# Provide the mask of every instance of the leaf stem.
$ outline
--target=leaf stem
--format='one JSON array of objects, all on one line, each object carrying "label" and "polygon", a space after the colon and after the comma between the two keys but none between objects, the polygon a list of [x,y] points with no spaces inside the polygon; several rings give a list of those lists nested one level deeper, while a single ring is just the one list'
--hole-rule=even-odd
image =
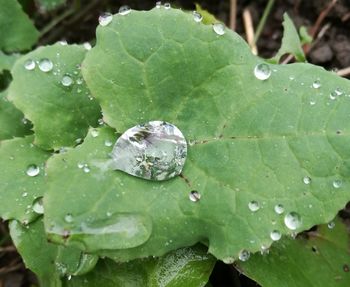
[{"label": "leaf stem", "polygon": [[256,44],[258,40],[262,31],[265,26],[267,19],[270,13],[275,2],[275,0],[269,0],[264,10],[263,14],[259,23],[258,24],[255,35],[254,41]]}]

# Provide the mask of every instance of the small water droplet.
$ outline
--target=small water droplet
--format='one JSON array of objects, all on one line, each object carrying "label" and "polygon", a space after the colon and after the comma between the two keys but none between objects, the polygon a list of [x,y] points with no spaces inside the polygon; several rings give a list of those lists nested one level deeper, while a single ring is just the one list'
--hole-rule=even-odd
[{"label": "small water droplet", "polygon": [[83,79],[82,78],[78,78],[76,81],[77,84],[80,85],[83,83]]},{"label": "small water droplet", "polygon": [[336,222],[332,221],[330,222],[329,222],[327,226],[328,226],[329,229],[333,229],[335,227],[335,223]]},{"label": "small water droplet", "polygon": [[195,11],[193,11],[193,17],[194,21],[198,23],[202,21],[203,17],[199,12]]},{"label": "small water droplet", "polygon": [[270,233],[270,237],[273,241],[277,241],[280,240],[282,235],[281,234],[278,230],[274,230]]},{"label": "small water droplet", "polygon": [[321,87],[321,84],[320,80],[315,80],[312,85],[313,88],[318,89]]},{"label": "small water droplet", "polygon": [[189,199],[193,202],[198,202],[200,200],[201,196],[199,192],[194,190],[190,192],[189,195]]},{"label": "small water droplet", "polygon": [[70,223],[74,221],[74,219],[72,215],[72,214],[69,213],[65,215],[64,220],[68,223]]},{"label": "small water droplet", "polygon": [[46,58],[40,60],[38,65],[40,70],[44,72],[48,72],[52,70],[53,69],[53,65],[52,61]]},{"label": "small water droplet", "polygon": [[44,197],[39,197],[35,199],[33,203],[33,207],[32,208],[34,212],[38,214],[42,214],[44,213],[43,198]]},{"label": "small water droplet", "polygon": [[156,5],[155,7],[159,9],[159,7],[160,9],[162,4],[161,1],[158,1],[157,0]]},{"label": "small water droplet", "polygon": [[120,7],[118,12],[119,14],[124,16],[125,15],[129,14],[131,11],[130,7],[126,5],[124,5]]},{"label": "small water droplet", "polygon": [[27,191],[26,193],[25,191],[22,195],[22,197],[27,197],[28,195]]},{"label": "small water droplet", "polygon": [[83,42],[83,47],[87,50],[91,50],[92,48],[91,44],[89,42],[85,42],[84,44]]},{"label": "small water droplet", "polygon": [[111,22],[113,19],[113,15],[111,13],[107,12],[106,12],[101,15],[100,15],[98,20],[100,25],[102,26],[106,26],[111,23]]},{"label": "small water droplet", "polygon": [[248,250],[242,249],[244,250],[241,250],[238,257],[239,259],[240,260],[244,262],[248,260],[250,257],[250,252]]},{"label": "small water droplet", "polygon": [[339,188],[342,186],[342,180],[341,179],[337,179],[333,181],[333,187],[338,189]]},{"label": "small water droplet", "polygon": [[310,105],[313,106],[317,103],[316,102],[315,100],[310,100]]},{"label": "small water droplet", "polygon": [[28,166],[26,172],[27,175],[32,177],[36,176],[40,173],[40,169],[37,165],[33,164],[32,164]]},{"label": "small water droplet", "polygon": [[85,173],[89,173],[90,171],[90,169],[88,165],[86,163],[83,168],[83,170]]},{"label": "small water droplet", "polygon": [[260,208],[260,206],[258,202],[253,200],[254,201],[250,201],[248,204],[248,207],[250,211],[255,212],[259,210]]},{"label": "small water droplet", "polygon": [[24,67],[26,70],[34,70],[36,65],[35,61],[31,60],[33,59],[28,59],[26,62],[25,60]]},{"label": "small water droplet", "polygon": [[293,81],[295,78],[294,76],[289,76],[289,80]]},{"label": "small water droplet", "polygon": [[66,87],[68,87],[72,85],[73,84],[73,80],[69,74],[65,74],[62,79],[61,82],[62,85]]},{"label": "small water droplet", "polygon": [[278,205],[275,205],[274,210],[278,215],[279,213],[279,215],[284,213],[284,206],[281,204],[277,204]]},{"label": "small water droplet", "polygon": [[254,74],[257,79],[262,80],[266,80],[270,77],[271,73],[271,70],[269,65],[265,63],[261,63],[257,65],[256,65],[254,69]]},{"label": "small water droplet", "polygon": [[212,26],[215,33],[219,35],[220,35],[220,36],[225,34],[225,26],[221,23],[214,23],[216,24],[212,24],[214,25]]},{"label": "small water droplet", "polygon": [[58,43],[63,46],[69,45],[67,44],[69,43],[65,40],[60,40]]},{"label": "small water droplet", "polygon": [[110,140],[105,140],[105,143],[104,141],[105,146],[109,147],[113,145],[113,142]]},{"label": "small water droplet", "polygon": [[235,258],[233,257],[225,257],[227,258],[223,258],[222,261],[226,264],[233,264],[235,262]]},{"label": "small water droplet", "polygon": [[284,218],[284,222],[287,228],[291,230],[295,230],[299,228],[301,225],[301,218],[299,214],[295,212],[289,212],[291,213],[287,213]]},{"label": "small water droplet", "polygon": [[99,133],[99,131],[95,129],[92,129],[91,132],[91,136],[95,138],[98,137]]},{"label": "small water droplet", "polygon": [[261,244],[260,251],[261,255],[265,255],[269,254],[269,247],[263,244],[262,246]]},{"label": "small water droplet", "polygon": [[84,166],[84,164],[83,163],[79,163],[77,164],[78,168],[82,169]]},{"label": "small water droplet", "polygon": [[303,179],[303,183],[307,185],[311,184],[311,180],[312,181],[310,177],[308,176],[304,176]]},{"label": "small water droplet", "polygon": [[166,9],[170,9],[171,8],[171,4],[169,3],[164,3],[164,8]]}]

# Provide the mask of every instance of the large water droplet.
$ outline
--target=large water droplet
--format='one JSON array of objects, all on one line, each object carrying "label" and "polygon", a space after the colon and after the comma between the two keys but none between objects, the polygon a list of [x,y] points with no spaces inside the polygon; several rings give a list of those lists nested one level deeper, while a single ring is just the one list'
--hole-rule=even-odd
[{"label": "large water droplet", "polygon": [[166,180],[172,178],[181,173],[183,167],[187,156],[187,146],[185,138],[179,129],[175,126],[169,123],[162,121],[151,121],[144,124],[133,127],[129,129],[119,137],[113,149],[112,154],[113,163],[112,165],[113,169],[120,170],[135,176],[150,180]]},{"label": "large water droplet", "polygon": [[311,178],[307,176],[303,177],[303,183],[307,185],[309,185],[311,182]]},{"label": "large water droplet", "polygon": [[73,84],[73,80],[70,75],[66,74],[65,74],[62,79],[61,82],[62,85],[66,87],[68,87],[72,85]]},{"label": "large water droplet", "polygon": [[100,15],[98,20],[100,25],[103,26],[107,26],[113,19],[113,15],[111,13],[107,12],[106,12],[101,15]]},{"label": "large water droplet", "polygon": [[24,67],[26,70],[34,70],[36,65],[34,60],[30,59],[29,58],[26,62],[25,60]]},{"label": "large water droplet", "polygon": [[273,241],[277,241],[280,240],[282,235],[281,234],[278,230],[274,230],[270,233],[270,237]]},{"label": "large water droplet", "polygon": [[342,180],[338,179],[337,179],[333,181],[333,187],[336,188],[340,188],[342,185]]},{"label": "large water droplet", "polygon": [[32,208],[34,212],[38,214],[42,214],[44,213],[43,198],[44,197],[39,197],[35,199],[33,203],[33,207]]},{"label": "large water droplet", "polygon": [[291,230],[295,230],[301,226],[301,218],[299,214],[295,212],[291,212],[287,214],[286,214],[284,218],[284,222],[288,229],[289,228]]},{"label": "large water droplet", "polygon": [[171,4],[169,3],[164,3],[164,8],[166,9],[170,9],[171,8]]},{"label": "large water droplet", "polygon": [[241,250],[238,257],[239,259],[240,260],[244,262],[248,260],[250,256],[250,252],[248,250],[242,249],[244,250]]},{"label": "large water droplet", "polygon": [[194,21],[198,23],[202,21],[203,17],[199,12],[195,11],[193,11],[193,17]]},{"label": "large water droplet", "polygon": [[255,212],[259,210],[260,208],[260,206],[258,202],[253,200],[254,201],[250,201],[248,204],[248,209],[249,207],[250,211]]},{"label": "large water droplet", "polygon": [[277,204],[278,205],[275,205],[274,210],[278,215],[279,213],[279,215],[284,213],[284,206],[281,204]]},{"label": "large water droplet", "polygon": [[125,15],[129,14],[131,11],[130,7],[126,5],[124,5],[120,7],[118,12],[119,14],[124,16]]},{"label": "large water droplet", "polygon": [[321,87],[321,83],[320,80],[315,80],[312,85],[313,88],[317,89]]},{"label": "large water droplet", "polygon": [[212,24],[214,25],[212,26],[215,33],[219,35],[224,35],[225,33],[225,26],[221,23],[214,23],[216,24]]},{"label": "large water droplet", "polygon": [[254,74],[257,79],[262,80],[267,80],[271,75],[271,70],[269,65],[265,63],[261,63],[261,64],[256,65],[254,69]]},{"label": "large water droplet", "polygon": [[52,70],[53,69],[53,65],[52,61],[46,58],[40,60],[38,65],[40,70],[44,72],[48,72]]},{"label": "large water droplet", "polygon": [[193,202],[198,202],[200,200],[201,196],[199,192],[194,190],[192,191],[191,191],[189,195],[189,199]]},{"label": "large water droplet", "polygon": [[37,165],[33,164],[32,164],[28,166],[26,172],[27,175],[32,177],[36,176],[40,173],[40,169]]}]

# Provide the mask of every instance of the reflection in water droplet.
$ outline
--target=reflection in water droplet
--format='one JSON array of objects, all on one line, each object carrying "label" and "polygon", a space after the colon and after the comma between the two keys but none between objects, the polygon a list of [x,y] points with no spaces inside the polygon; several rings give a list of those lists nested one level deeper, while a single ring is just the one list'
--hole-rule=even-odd
[{"label": "reflection in water droplet", "polygon": [[256,201],[250,201],[248,204],[248,209],[249,207],[250,211],[255,212],[259,210],[260,208],[260,206],[258,202]]},{"label": "reflection in water droplet", "polygon": [[129,14],[131,11],[130,7],[126,5],[124,5],[120,7],[118,12],[119,14],[124,16],[125,15]]},{"label": "reflection in water droplet", "polygon": [[212,24],[214,25],[212,26],[215,33],[219,35],[224,35],[225,33],[225,26],[221,23],[214,23],[216,24]]},{"label": "reflection in water droplet", "polygon": [[32,208],[34,212],[38,214],[42,214],[44,213],[43,198],[44,197],[39,197],[35,199],[33,203],[33,207]]},{"label": "reflection in water droplet", "polygon": [[36,176],[40,173],[40,169],[37,165],[33,164],[32,164],[28,166],[26,172],[27,175],[32,177]]},{"label": "reflection in water droplet", "polygon": [[250,252],[244,249],[242,250],[241,250],[238,257],[239,259],[240,260],[244,262],[248,260],[250,256]]},{"label": "reflection in water droplet", "polygon": [[303,177],[303,180],[304,184],[309,185],[311,182],[311,178],[307,176]]},{"label": "reflection in water droplet", "polygon": [[113,19],[113,15],[111,13],[107,12],[106,12],[101,15],[100,15],[98,20],[100,25],[103,26],[107,26]]},{"label": "reflection in water droplet", "polygon": [[321,87],[321,83],[320,80],[315,80],[312,85],[313,88],[317,89]]},{"label": "reflection in water droplet", "polygon": [[280,240],[282,235],[281,234],[278,230],[274,230],[270,233],[270,237],[273,241],[277,241]]},{"label": "reflection in water droplet", "polygon": [[61,81],[61,83],[63,86],[68,87],[72,85],[73,81],[73,80],[70,75],[66,74],[67,75],[64,75]]},{"label": "reflection in water droplet", "polygon": [[289,228],[291,230],[295,230],[301,226],[301,218],[299,214],[295,212],[291,212],[287,214],[286,214],[284,218],[284,222],[288,229]]},{"label": "reflection in water droplet", "polygon": [[171,8],[171,4],[169,3],[164,3],[164,8],[166,9],[170,9]]},{"label": "reflection in water droplet", "polygon": [[44,72],[48,72],[52,70],[53,69],[53,65],[52,61],[46,58],[40,60],[38,65],[40,70]]},{"label": "reflection in water droplet", "polygon": [[271,70],[269,65],[265,63],[261,63],[261,64],[256,65],[254,69],[254,74],[257,79],[262,80],[267,80],[271,75]]},{"label": "reflection in water droplet", "polygon": [[200,200],[201,196],[199,192],[194,190],[195,191],[191,191],[189,194],[189,199],[193,202],[198,202]]},{"label": "reflection in water droplet", "polygon": [[69,213],[65,215],[67,216],[64,217],[64,220],[68,223],[69,223],[73,222],[74,218],[73,218],[72,214]]},{"label": "reflection in water droplet", "polygon": [[284,213],[284,206],[281,204],[277,204],[278,205],[275,205],[274,210],[278,215],[279,213],[279,215]]},{"label": "reflection in water droplet", "polygon": [[342,180],[341,179],[337,179],[333,181],[333,187],[336,188],[340,188],[342,185]]},{"label": "reflection in water droplet", "polygon": [[180,174],[184,165],[187,155],[187,146],[185,138],[179,129],[175,126],[169,123],[162,121],[151,121],[144,124],[133,127],[128,130],[119,137],[114,147],[111,155],[113,160],[112,165],[114,169],[123,171],[131,175],[150,180],[166,180],[174,177]]},{"label": "reflection in water droplet", "polygon": [[26,62],[25,60],[24,67],[26,70],[34,70],[36,65],[34,61],[32,59],[28,59]]},{"label": "reflection in water droplet", "polygon": [[193,11],[193,17],[194,21],[198,23],[202,21],[203,17],[202,16],[199,12],[195,11]]},{"label": "reflection in water droplet", "polygon": [[329,229],[333,229],[335,227],[335,223],[336,222],[332,221],[330,222],[329,222],[327,226],[328,226]]}]

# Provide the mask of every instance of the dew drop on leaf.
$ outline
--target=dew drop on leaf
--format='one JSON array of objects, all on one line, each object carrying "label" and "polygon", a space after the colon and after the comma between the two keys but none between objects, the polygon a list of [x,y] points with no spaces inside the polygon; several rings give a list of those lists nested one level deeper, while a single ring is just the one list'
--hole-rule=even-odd
[{"label": "dew drop on leaf", "polygon": [[337,179],[333,181],[333,187],[338,189],[339,188],[342,186],[342,180],[338,179]]},{"label": "dew drop on leaf", "polygon": [[303,183],[307,185],[309,185],[311,182],[311,178],[307,176],[303,177]]},{"label": "dew drop on leaf", "polygon": [[312,85],[313,88],[318,89],[321,87],[321,84],[320,80],[315,80]]},{"label": "dew drop on leaf", "polygon": [[130,7],[126,5],[124,5],[120,7],[118,12],[119,14],[124,16],[125,15],[129,14],[131,11]]},{"label": "dew drop on leaf", "polygon": [[250,252],[248,250],[242,249],[244,250],[241,250],[238,257],[239,259],[240,260],[244,262],[248,260],[250,256]]},{"label": "dew drop on leaf", "polygon": [[74,218],[73,218],[72,214],[69,213],[65,215],[64,220],[68,223],[69,223],[73,222]]},{"label": "dew drop on leaf", "polygon": [[103,26],[107,26],[110,22],[111,24],[112,18],[113,20],[113,15],[111,13],[107,12],[106,12],[101,15],[100,15],[98,20],[100,25]]},{"label": "dew drop on leaf", "polygon": [[68,87],[72,85],[73,84],[73,80],[70,75],[66,74],[67,75],[64,75],[61,81],[61,84],[66,87]]},{"label": "dew drop on leaf", "polygon": [[83,168],[83,170],[85,173],[89,173],[90,171],[90,169],[88,165],[86,163]]},{"label": "dew drop on leaf", "polygon": [[26,70],[34,70],[36,65],[34,61],[32,59],[28,59],[26,62],[25,60],[24,67]]},{"label": "dew drop on leaf", "polygon": [[89,42],[85,42],[84,44],[83,42],[83,47],[87,50],[91,50],[92,47],[90,43]]},{"label": "dew drop on leaf", "polygon": [[181,173],[187,156],[187,143],[182,133],[175,125],[162,121],[151,121],[143,124],[135,126],[129,129],[118,138],[111,154],[113,162],[112,165],[113,169],[123,171],[131,175],[149,180],[154,180],[158,181],[170,179]]},{"label": "dew drop on leaf", "polygon": [[332,221],[330,222],[329,222],[327,226],[328,226],[329,229],[333,229],[335,227],[335,223],[336,222]]},{"label": "dew drop on leaf", "polygon": [[110,140],[105,140],[105,143],[104,141],[105,146],[109,147],[113,145],[113,142]]},{"label": "dew drop on leaf", "polygon": [[159,9],[160,7],[161,9],[161,4],[162,6],[161,1],[157,1],[156,4],[156,6],[155,7]]},{"label": "dew drop on leaf", "polygon": [[301,218],[299,214],[295,212],[289,212],[291,213],[287,213],[284,218],[284,222],[287,228],[291,230],[295,230],[301,226]]},{"label": "dew drop on leaf", "polygon": [[282,235],[281,234],[278,230],[274,230],[270,233],[270,237],[273,241],[277,241],[280,240]]},{"label": "dew drop on leaf", "polygon": [[278,205],[275,205],[274,210],[278,215],[279,213],[279,215],[284,213],[284,206],[281,204],[277,204]]},{"label": "dew drop on leaf", "polygon": [[261,63],[257,65],[256,65],[254,69],[254,75],[257,79],[262,80],[267,80],[271,75],[271,70],[269,65],[265,63]]},{"label": "dew drop on leaf", "polygon": [[189,195],[189,199],[193,202],[198,202],[200,200],[201,196],[199,192],[194,190],[192,191],[191,191]]},{"label": "dew drop on leaf", "polygon": [[202,21],[203,17],[202,16],[199,12],[195,11],[193,11],[193,17],[194,21],[198,23]]},{"label": "dew drop on leaf", "polygon": [[171,8],[171,4],[169,3],[164,3],[164,8],[166,9],[170,9]]},{"label": "dew drop on leaf", "polygon": [[36,176],[40,173],[40,169],[37,165],[33,164],[32,164],[28,166],[26,172],[27,175],[32,177]]},{"label": "dew drop on leaf", "polygon": [[34,212],[38,214],[42,214],[44,213],[43,198],[44,197],[39,197],[35,199],[33,203],[33,207],[32,208]]},{"label": "dew drop on leaf", "polygon": [[250,201],[248,204],[248,207],[250,211],[255,212],[259,210],[260,208],[260,206],[258,202],[253,200],[254,201]]},{"label": "dew drop on leaf", "polygon": [[53,69],[53,65],[52,61],[46,58],[40,60],[38,65],[40,70],[44,72],[48,72],[52,70]]},{"label": "dew drop on leaf", "polygon": [[221,23],[214,23],[216,24],[212,24],[214,25],[212,26],[215,33],[219,35],[224,35],[225,33],[225,26]]},{"label": "dew drop on leaf", "polygon": [[91,130],[91,136],[95,138],[98,137],[99,133],[99,131],[95,129]]},{"label": "dew drop on leaf", "polygon": [[84,166],[84,164],[83,163],[79,163],[77,164],[78,168],[82,169]]}]

